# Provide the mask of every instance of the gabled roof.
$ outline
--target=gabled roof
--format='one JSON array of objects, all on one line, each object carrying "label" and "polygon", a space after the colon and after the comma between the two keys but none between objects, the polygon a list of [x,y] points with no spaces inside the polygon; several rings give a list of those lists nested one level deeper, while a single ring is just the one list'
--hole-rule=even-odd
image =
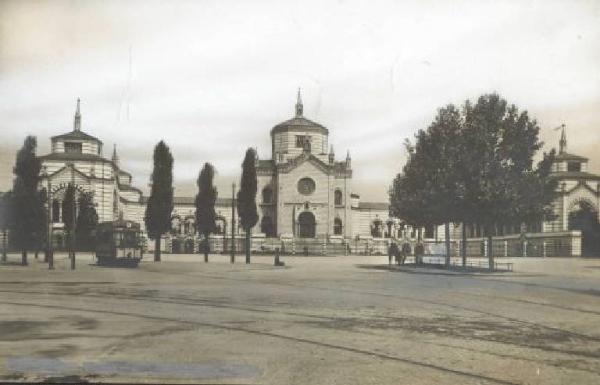
[{"label": "gabled roof", "polygon": [[53,173],[48,176],[52,178],[60,174],[61,173],[67,172],[67,170],[71,169],[74,171],[75,175],[78,175],[80,179],[87,181],[91,180],[89,179],[91,178],[73,166],[64,166],[59,169]]},{"label": "gabled roof", "polygon": [[310,153],[304,152],[294,158],[290,159],[285,163],[277,165],[277,168],[282,172],[287,173],[298,167],[305,162],[309,162],[313,164],[324,172],[328,174],[332,172],[337,173],[351,173],[351,171],[346,168],[346,162],[336,162],[332,165],[324,162],[320,159],[314,155]]},{"label": "gabled roof", "polygon": [[574,191],[582,188],[589,191],[590,192],[595,195],[598,195],[599,193],[600,192],[596,191],[591,187],[583,180],[579,180],[578,184],[571,189],[565,192],[568,194],[570,194]]},{"label": "gabled roof", "polygon": [[76,140],[90,140],[102,143],[99,139],[86,133],[82,131],[75,130],[68,133],[55,136],[51,137],[51,140],[54,141],[59,139]]}]

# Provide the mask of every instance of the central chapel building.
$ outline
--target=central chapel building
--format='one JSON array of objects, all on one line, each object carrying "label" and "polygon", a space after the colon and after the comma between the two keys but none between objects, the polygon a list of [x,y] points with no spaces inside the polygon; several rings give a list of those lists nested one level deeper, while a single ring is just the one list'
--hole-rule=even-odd
[{"label": "central chapel building", "polygon": [[[254,237],[297,239],[342,239],[401,237],[401,226],[399,220],[389,218],[389,204],[385,202],[361,202],[359,195],[352,191],[352,166],[349,151],[343,160],[337,160],[329,141],[328,128],[305,117],[301,97],[298,91],[294,117],[276,125],[271,130],[271,159],[256,159],[258,223],[252,231]],[[131,174],[122,168],[115,146],[111,158],[103,156],[104,145],[101,140],[83,131],[79,99],[72,131],[51,138],[51,153],[40,157],[42,164],[40,187],[48,188],[51,193],[50,217],[52,222],[52,236],[55,247],[64,246],[63,201],[67,185],[73,182],[78,192],[91,192],[101,222],[122,218],[140,223],[145,232],[144,217],[147,200],[142,191],[134,186]],[[172,230],[165,238],[166,252],[192,252],[198,249],[198,236],[195,231],[195,214],[194,197],[175,196],[172,217]],[[214,239],[223,239],[231,234],[230,224],[232,199],[219,197],[216,202],[217,228]],[[243,234],[237,217],[235,234]],[[150,241],[147,246],[154,247]]]}]

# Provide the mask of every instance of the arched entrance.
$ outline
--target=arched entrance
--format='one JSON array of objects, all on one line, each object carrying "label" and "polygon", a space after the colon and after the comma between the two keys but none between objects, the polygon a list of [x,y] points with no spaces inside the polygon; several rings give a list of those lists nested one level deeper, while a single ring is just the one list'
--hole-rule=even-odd
[{"label": "arched entrance", "polygon": [[173,254],[177,254],[181,253],[181,242],[179,239],[175,238],[172,241],[172,252]]},{"label": "arched entrance", "polygon": [[185,252],[187,254],[193,254],[194,252],[194,240],[192,239],[186,239],[184,246]]},{"label": "arched entrance", "polygon": [[315,236],[316,223],[314,215],[310,212],[306,211],[301,213],[298,218],[298,225],[299,229],[298,233],[300,238],[314,238]]},{"label": "arched entrance", "polygon": [[600,256],[600,224],[598,218],[598,212],[593,204],[586,199],[581,199],[571,206],[572,211],[569,214],[569,230],[580,230],[582,233],[582,256]]}]

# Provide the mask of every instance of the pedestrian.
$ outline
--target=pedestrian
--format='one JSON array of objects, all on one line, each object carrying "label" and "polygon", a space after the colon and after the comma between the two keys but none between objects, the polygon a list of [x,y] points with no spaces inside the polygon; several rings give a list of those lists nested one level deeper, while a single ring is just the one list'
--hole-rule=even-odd
[{"label": "pedestrian", "polygon": [[397,244],[397,243],[394,242],[392,246],[392,253],[396,261],[396,264],[399,265],[401,260],[401,251]]},{"label": "pedestrian", "polygon": [[400,252],[399,248],[396,242],[393,241],[390,246],[390,253],[389,262],[391,266],[392,260],[394,257],[396,261],[397,264]]},{"label": "pedestrian", "polygon": [[415,256],[416,264],[421,264],[422,262],[422,258],[424,254],[424,247],[423,243],[419,241],[415,247]]},{"label": "pedestrian", "polygon": [[411,252],[411,247],[409,242],[407,241],[405,241],[402,246],[401,257],[401,263],[404,264],[407,257]]}]

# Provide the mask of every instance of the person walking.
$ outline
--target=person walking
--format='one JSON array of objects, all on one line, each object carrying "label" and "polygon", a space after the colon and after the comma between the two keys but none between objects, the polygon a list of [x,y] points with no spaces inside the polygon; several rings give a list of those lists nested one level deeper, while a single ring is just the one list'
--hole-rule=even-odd
[{"label": "person walking", "polygon": [[400,250],[397,243],[394,241],[392,241],[388,249],[389,265],[391,265],[394,258],[397,264],[399,263],[400,254]]}]

